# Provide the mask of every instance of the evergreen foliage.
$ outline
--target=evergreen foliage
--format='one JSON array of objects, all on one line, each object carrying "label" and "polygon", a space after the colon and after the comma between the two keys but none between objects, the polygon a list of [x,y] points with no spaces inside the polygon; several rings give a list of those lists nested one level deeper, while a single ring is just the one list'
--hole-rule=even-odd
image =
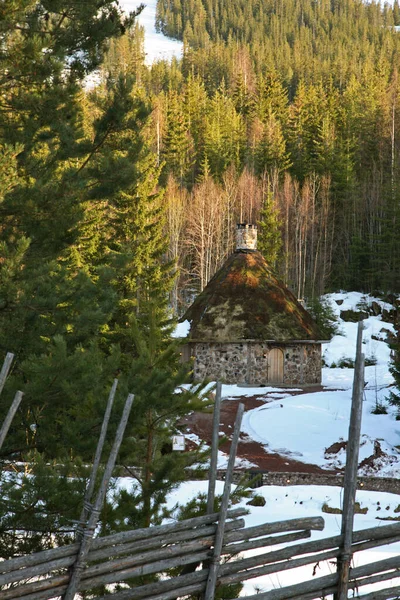
[{"label": "evergreen foliage", "polygon": [[[394,28],[399,6],[385,7],[353,0],[343,3],[283,3],[272,0],[235,0],[228,5],[221,1],[192,0],[188,2],[158,0],[158,23],[161,31],[185,40],[180,79],[171,71],[163,85],[164,91],[174,89],[178,97],[185,98],[185,85],[192,87],[195,80],[202,82],[208,98],[200,97],[201,118],[191,119],[196,109],[182,104],[189,138],[193,140],[193,164],[182,185],[191,191],[206,157],[210,175],[218,182],[226,181],[232,168],[239,174],[248,169],[262,181],[265,174],[271,181],[283,222],[293,214],[301,222],[281,229],[286,256],[281,262],[282,277],[303,296],[301,270],[307,274],[304,284],[308,295],[315,294],[317,261],[325,264],[318,292],[324,292],[326,287],[350,287],[364,291],[398,289],[399,250],[392,227],[397,221],[399,162],[399,143],[398,62],[400,37]],[[316,257],[297,257],[301,243]],[[254,209],[258,219],[259,203]],[[190,272],[190,262],[183,267]],[[298,261],[296,268],[288,267]]]},{"label": "evergreen foliage", "polygon": [[315,297],[307,300],[307,309],[310,313],[317,324],[322,336],[322,339],[326,340],[330,340],[334,335],[338,334],[339,329],[336,316],[329,303],[326,299]]},{"label": "evergreen foliage", "polygon": [[258,222],[257,249],[261,252],[268,263],[273,269],[275,268],[281,251],[282,244],[280,228],[282,223],[281,223],[278,212],[274,206],[272,194],[268,193],[264,201],[264,205],[260,212],[260,221]]},{"label": "evergreen foliage", "polygon": [[[136,349],[136,358],[130,360],[125,356],[124,374],[120,384],[135,394],[133,415],[128,428],[121,453],[121,463],[127,466],[127,475],[133,475],[136,482],[130,491],[123,491],[117,495],[116,508],[108,507],[108,525],[104,526],[109,529],[114,519],[126,528],[145,527],[159,523],[165,512],[165,496],[185,478],[186,469],[203,461],[206,455],[203,450],[187,452],[172,451],[172,435],[179,432],[179,424],[183,417],[194,410],[204,410],[210,403],[207,397],[202,398],[203,385],[191,387],[183,386],[187,378],[190,365],[180,363],[179,342],[168,339],[167,332],[160,321],[164,316],[155,303],[150,301],[146,321],[139,324],[135,317],[131,317],[129,331]],[[134,467],[132,472],[130,465]]]},{"label": "evergreen foliage", "polygon": [[[131,498],[139,522],[148,525],[159,518],[159,507],[169,489],[182,479],[187,462],[198,460],[198,455],[164,455],[161,451],[181,416],[203,404],[194,389],[175,396],[174,391],[189,374],[180,364],[178,346],[169,342],[172,322],[167,300],[173,283],[174,263],[166,261],[165,209],[158,185],[160,173],[149,132],[151,108],[139,84],[144,64],[137,28],[111,45],[104,70],[108,75],[93,93],[82,92],[82,78],[99,65],[107,40],[124,32],[134,17],[124,18],[113,2],[104,1],[80,3],[9,3],[0,9],[8,27],[1,30],[5,70],[0,84],[4,101],[0,109],[0,209],[1,213],[0,308],[0,348],[16,355],[14,368],[0,401],[1,412],[5,414],[9,396],[17,389],[24,389],[24,400],[1,451],[3,461],[21,460],[32,466],[33,477],[25,481],[23,475],[1,477],[1,495],[9,504],[2,523],[4,536],[14,536],[19,519],[22,532],[8,548],[4,541],[2,558],[68,541],[72,529],[65,524],[81,510],[83,479],[68,488],[67,474],[72,475],[70,462],[91,461],[103,418],[105,390],[116,375],[121,375],[120,391],[109,434],[111,438],[124,393],[136,391],[138,406],[130,427],[139,440],[137,455],[127,444],[122,455],[146,466],[141,495]],[[121,58],[135,50],[137,56],[120,69]],[[64,478],[51,461],[61,461],[65,468]],[[35,515],[32,509],[43,506],[45,512]]]},{"label": "evergreen foliage", "polygon": [[81,511],[82,499],[85,484],[84,471],[80,465],[74,465],[67,461],[62,465],[48,464],[37,454],[31,454],[25,472],[5,470],[0,471],[0,558],[4,560],[50,548],[73,541],[74,523],[79,517]]},{"label": "evergreen foliage", "polygon": [[392,356],[392,361],[390,371],[394,379],[395,383],[394,390],[390,392],[389,397],[389,403],[397,407],[397,415],[396,417],[399,421],[400,417],[400,330],[399,325],[397,322],[396,333],[396,340],[391,344]]}]

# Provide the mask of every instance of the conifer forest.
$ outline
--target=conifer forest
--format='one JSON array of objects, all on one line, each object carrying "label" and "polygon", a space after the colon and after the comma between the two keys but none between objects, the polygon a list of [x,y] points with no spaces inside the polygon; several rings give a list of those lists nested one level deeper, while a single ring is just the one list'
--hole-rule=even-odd
[{"label": "conifer forest", "polygon": [[[0,413],[4,415],[15,390],[24,390],[23,404],[1,451],[1,461],[29,460],[37,476],[18,488],[6,477],[0,500],[0,558],[53,545],[55,535],[67,537],[81,505],[81,470],[95,449],[104,409],[104,395],[115,377],[119,377],[119,407],[129,391],[135,393],[135,424],[129,427],[119,462],[145,465],[137,495],[122,494],[117,504],[105,506],[101,521],[104,532],[160,522],[160,507],[167,492],[180,479],[186,461],[199,462],[200,456],[165,452],[173,428],[181,416],[205,404],[193,389],[174,396],[175,388],[187,379],[189,366],[180,364],[178,343],[169,337],[176,321],[233,250],[236,222],[258,223],[260,249],[277,274],[299,298],[311,300],[329,291],[344,289],[378,293],[400,293],[400,8],[397,0],[392,4],[355,0],[158,0],[156,26],[161,33],[184,41],[183,58],[146,64],[143,45],[144,33],[133,13],[126,16],[113,0],[4,0],[0,5],[0,359],[9,351],[17,357],[0,400]],[[17,527],[30,532],[24,537],[14,536]]]}]

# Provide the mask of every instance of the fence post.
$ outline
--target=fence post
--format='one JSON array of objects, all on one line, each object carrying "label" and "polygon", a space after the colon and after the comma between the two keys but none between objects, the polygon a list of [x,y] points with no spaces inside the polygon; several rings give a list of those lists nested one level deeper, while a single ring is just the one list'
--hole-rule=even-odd
[{"label": "fence post", "polygon": [[2,446],[5,438],[7,434],[12,421],[23,397],[23,393],[21,391],[17,391],[11,406],[4,421],[0,431],[0,450]]},{"label": "fence post", "polygon": [[211,451],[209,475],[209,480],[207,502],[207,514],[212,514],[214,510],[215,487],[217,474],[218,450],[219,444],[219,434],[220,416],[221,398],[222,386],[221,382],[217,382],[213,416],[212,442]]},{"label": "fence post", "polygon": [[68,587],[63,597],[64,600],[74,600],[75,595],[79,590],[79,586],[86,559],[90,549],[95,529],[105,497],[111,475],[115,465],[116,459],[123,437],[129,416],[134,396],[133,394],[129,394],[126,401],[123,412],[116,434],[113,446],[111,450],[107,464],[99,490],[86,528],[85,529],[79,552],[75,563],[72,572]]},{"label": "fence post", "polygon": [[204,600],[214,600],[215,590],[218,574],[220,560],[222,549],[225,524],[230,494],[230,490],[232,481],[235,461],[239,439],[241,425],[244,409],[244,404],[240,403],[238,407],[231,444],[230,452],[226,475],[222,500],[216,534],[213,555],[211,559]]},{"label": "fence post", "polygon": [[14,354],[8,352],[4,360],[2,368],[0,372],[0,395],[2,391],[9,372],[10,367],[14,357]]},{"label": "fence post", "polygon": [[338,584],[337,591],[334,597],[335,600],[347,600],[348,594],[349,573],[351,558],[351,549],[353,533],[354,508],[357,486],[357,477],[361,427],[363,393],[364,387],[364,356],[362,352],[362,336],[363,324],[361,320],[358,325],[356,358],[354,375],[350,421],[346,457],[346,463],[344,479],[343,503],[341,533],[343,537],[343,542],[337,564],[338,576]]},{"label": "fence post", "polygon": [[[5,419],[0,430],[0,449],[1,449],[10,426],[17,410],[21,402],[23,395],[22,391],[17,391],[13,401]],[[0,372],[0,395],[3,389],[14,357],[13,353],[8,352],[4,360],[2,368]]]},{"label": "fence post", "polygon": [[118,379],[115,379],[111,388],[99,438],[94,460],[87,489],[85,495],[78,526],[78,539],[82,539],[86,523],[91,510],[93,507],[91,503],[95,485],[97,473],[106,436],[109,421],[117,387],[118,383]]}]

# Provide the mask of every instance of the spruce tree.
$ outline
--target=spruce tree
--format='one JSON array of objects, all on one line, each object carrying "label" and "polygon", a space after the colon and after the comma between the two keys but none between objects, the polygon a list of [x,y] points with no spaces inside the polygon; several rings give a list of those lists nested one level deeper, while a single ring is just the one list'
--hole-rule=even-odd
[{"label": "spruce tree", "polygon": [[290,159],[286,148],[286,144],[279,121],[275,117],[275,115],[271,112],[267,121],[266,121],[261,139],[255,150],[255,162],[256,172],[260,175],[266,173],[270,174],[274,172],[281,173],[287,170],[291,165]]},{"label": "spruce tree", "polygon": [[400,420],[400,325],[398,322],[395,326],[396,336],[395,341],[391,345],[392,358],[391,362],[390,371],[393,377],[395,382],[394,386],[394,390],[390,392],[389,397],[389,403],[397,408],[397,414],[396,419]]},{"label": "spruce tree", "polygon": [[193,143],[190,135],[187,121],[178,97],[175,92],[171,92],[168,96],[167,101],[166,127],[163,137],[163,147],[161,155],[164,162],[164,175],[173,174],[182,185],[188,179],[190,170],[194,161]]},{"label": "spruce tree", "polygon": [[268,192],[265,198],[263,206],[260,212],[260,220],[258,223],[258,240],[257,245],[258,249],[273,269],[276,267],[282,246],[281,225],[281,220],[279,216],[279,211],[275,208],[271,192]]},{"label": "spruce tree", "polygon": [[[191,387],[182,385],[187,381],[190,366],[181,362],[180,357],[179,342],[169,339],[163,326],[164,314],[150,299],[146,308],[146,319],[142,313],[140,324],[136,316],[130,316],[129,331],[135,350],[135,358],[129,361],[129,356],[125,357],[124,374],[121,379],[121,384],[135,394],[134,407],[121,453],[121,463],[127,467],[126,475],[134,475],[135,481],[130,490],[118,495],[118,500],[114,515],[120,521],[122,513],[126,528],[145,527],[160,523],[165,509],[166,495],[186,478],[187,469],[194,465],[202,462],[206,456],[200,447],[199,451],[181,452],[172,450],[172,436],[181,431],[182,419],[192,411],[204,410],[209,404],[207,397],[202,398],[203,385]],[[131,465],[139,470],[130,470]],[[110,516],[113,510],[109,506]]]}]

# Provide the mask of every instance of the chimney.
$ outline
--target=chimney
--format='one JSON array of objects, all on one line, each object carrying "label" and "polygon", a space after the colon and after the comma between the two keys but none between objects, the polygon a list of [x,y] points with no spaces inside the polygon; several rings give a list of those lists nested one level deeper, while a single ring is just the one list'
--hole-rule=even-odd
[{"label": "chimney", "polygon": [[252,224],[242,223],[238,223],[236,231],[236,251],[242,251],[240,250],[251,251],[255,251],[257,248],[257,226]]}]

